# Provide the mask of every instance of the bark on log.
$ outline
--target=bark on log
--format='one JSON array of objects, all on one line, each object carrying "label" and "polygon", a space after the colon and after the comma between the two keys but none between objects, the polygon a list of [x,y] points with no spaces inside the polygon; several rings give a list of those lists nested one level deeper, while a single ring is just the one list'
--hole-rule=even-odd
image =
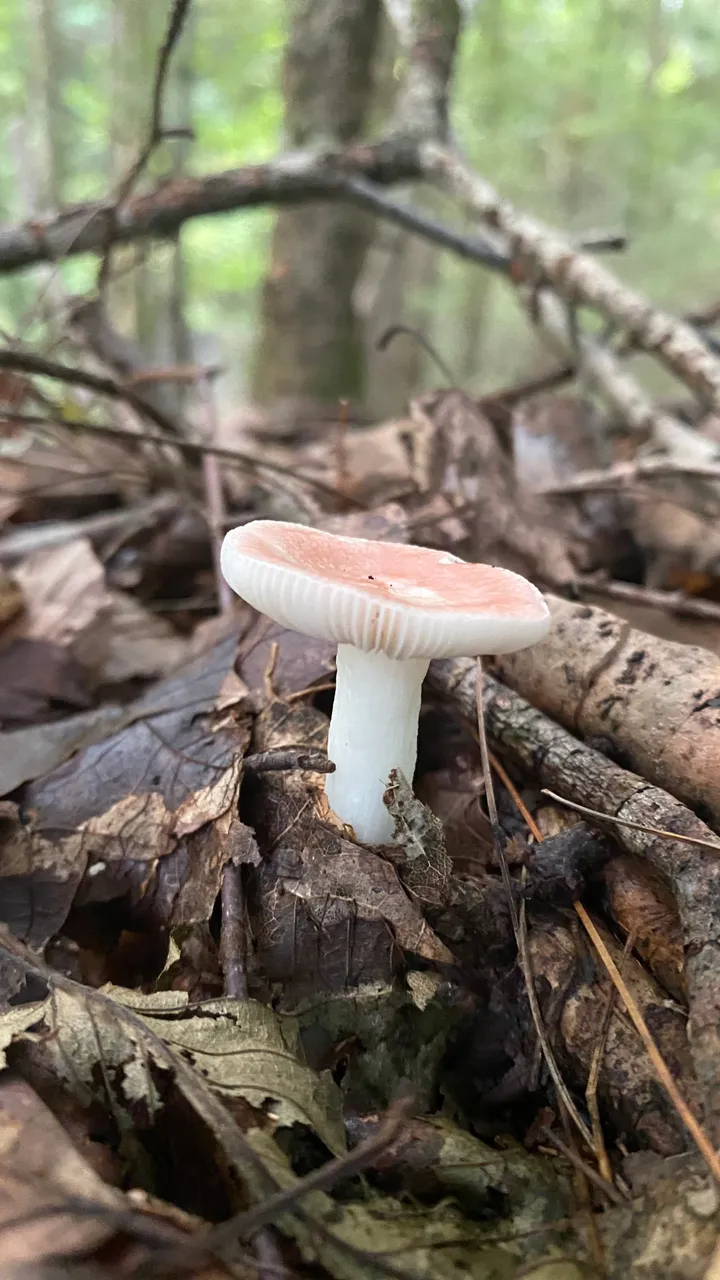
[{"label": "bark on log", "polygon": [[650,636],[600,608],[572,603],[547,595],[554,622],[547,639],[530,650],[500,658],[494,666],[499,676],[535,705],[583,737],[600,736],[622,762],[698,810],[705,821],[720,830],[720,659],[706,650]]},{"label": "bark on log", "polygon": [[[710,841],[715,837],[707,826],[671,795],[611,761],[584,743],[488,674],[484,683],[484,708],[487,731],[493,743],[511,753],[542,784],[573,800],[611,815]],[[689,1035],[696,1071],[705,1102],[707,1122],[716,1141],[720,1136],[720,858],[713,853],[676,841],[613,825],[613,836],[625,850],[643,858],[664,877],[673,890],[682,923],[690,1012]],[[475,663],[464,658],[431,663],[430,685],[454,704],[460,714],[473,724],[476,720],[476,692]]]}]

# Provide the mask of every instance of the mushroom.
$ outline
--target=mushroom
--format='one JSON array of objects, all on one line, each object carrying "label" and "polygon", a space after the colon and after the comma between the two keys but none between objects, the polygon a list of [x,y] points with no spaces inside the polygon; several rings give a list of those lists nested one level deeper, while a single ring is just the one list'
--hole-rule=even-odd
[{"label": "mushroom", "polygon": [[549,630],[550,614],[540,591],[524,578],[503,568],[466,562],[448,553],[414,546],[349,537],[285,522],[257,520],[228,532],[221,548],[221,568],[226,581],[241,598],[280,624],[313,637],[338,642],[336,689],[328,739],[328,754],[336,769],[326,780],[326,797],[333,811],[365,843],[382,843],[392,839],[393,822],[383,800],[391,769],[397,768],[412,782],[416,761],[422,683],[432,657],[470,656],[511,652],[538,642]]}]

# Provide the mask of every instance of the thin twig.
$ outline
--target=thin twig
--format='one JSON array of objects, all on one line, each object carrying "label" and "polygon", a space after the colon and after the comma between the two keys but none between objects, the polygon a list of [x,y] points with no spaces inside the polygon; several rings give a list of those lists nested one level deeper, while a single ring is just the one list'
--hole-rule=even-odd
[{"label": "thin twig", "polygon": [[515,937],[519,941],[519,925],[515,897],[514,886],[511,878],[504,847],[504,837],[499,821],[494,791],[484,718],[483,693],[483,675],[482,660],[478,658],[476,664],[476,690],[478,735],[488,811],[495,846],[503,880],[508,899],[508,904]]},{"label": "thin twig", "polygon": [[[219,457],[206,451],[201,458],[206,502],[206,516],[210,537],[216,589],[220,613],[227,616],[234,611],[233,594],[222,572],[220,559],[226,519],[225,499]],[[213,447],[219,439],[219,425],[213,378],[208,374],[202,374],[198,380],[198,386],[206,412],[205,443]]]},{"label": "thin twig", "polygon": [[574,908],[591,939],[642,1041],[661,1084],[665,1090],[677,1113],[690,1133],[714,1178],[720,1184],[720,1157],[683,1097],[648,1028],[641,1011],[617,967],[594,923],[581,903],[575,900]]},{"label": "thin twig", "polygon": [[[37,415],[13,415],[14,421],[38,427],[56,427],[74,432],[100,435],[119,440],[131,445],[151,444],[174,449],[192,458],[201,458],[205,454],[210,454],[245,469],[260,479],[263,473],[273,476],[286,477],[300,485],[306,485],[335,501],[342,500],[357,509],[366,509],[359,500],[338,493],[333,487],[291,466],[247,452],[220,447],[178,437],[173,438],[148,431],[131,431],[108,424],[100,424],[83,419],[62,417],[50,418]],[[293,495],[297,498],[297,492],[293,489]],[[0,368],[2,363],[0,351]]]},{"label": "thin twig", "polygon": [[[0,369],[10,369],[41,377],[45,377],[68,384],[83,386],[111,399],[125,401],[140,415],[150,419],[173,440],[177,432],[177,425],[173,419],[140,396],[136,395],[132,388],[108,376],[96,374],[84,369],[74,368],[58,362],[49,360],[28,351],[12,348],[0,350]],[[12,413],[12,421],[26,422],[28,415]]]},{"label": "thin twig", "polygon": [[646,834],[673,841],[684,843],[720,854],[720,842],[714,842],[648,825],[602,812],[569,800],[546,788],[542,788],[541,794],[545,795],[558,804],[589,817],[602,821],[625,827]]},{"label": "thin twig", "polygon": [[648,606],[676,616],[693,617],[711,621],[720,621],[720,602],[691,597],[680,591],[668,591],[649,588],[644,586],[610,579],[601,573],[578,576],[573,584],[580,592],[591,591],[616,599]]},{"label": "thin twig", "polygon": [[618,1205],[625,1203],[625,1199],[616,1189],[613,1184],[586,1163],[546,1125],[541,1129],[545,1136],[556,1148],[573,1166],[581,1171],[613,1204]]},{"label": "thin twig", "polygon": [[244,757],[243,764],[244,772],[254,774],[269,772],[277,772],[298,770],[327,773],[335,772],[335,766],[324,753],[314,748],[302,746],[288,746],[278,749],[259,752]]},{"label": "thin twig", "polygon": [[435,363],[450,387],[457,386],[457,381],[449,367],[431,343],[419,330],[404,324],[394,324],[386,329],[376,341],[375,346],[378,351],[384,352],[395,338],[401,335],[406,335],[414,339],[432,359]]},{"label": "thin twig", "polygon": [[296,1211],[301,1202],[312,1192],[327,1191],[342,1181],[355,1176],[374,1162],[394,1141],[411,1109],[410,1099],[405,1098],[391,1105],[383,1121],[374,1135],[362,1142],[349,1154],[334,1158],[289,1187],[279,1189],[261,1202],[221,1223],[203,1235],[185,1243],[181,1249],[171,1249],[158,1260],[164,1269],[176,1265],[186,1265],[191,1258],[209,1254],[218,1255],[222,1250],[262,1228],[275,1223],[285,1214]]},{"label": "thin twig", "polygon": [[123,207],[156,149],[166,137],[193,137],[192,132],[186,128],[166,130],[163,124],[163,99],[173,51],[180,37],[189,11],[191,0],[173,0],[167,30],[158,54],[154,76],[150,122],[147,137],[138,154],[119,184],[112,207],[108,211],[106,240],[98,270],[96,286],[98,294],[102,295],[109,279],[114,235]]},{"label": "thin twig", "polygon": [[221,928],[220,951],[224,980],[225,994],[232,999],[245,1000],[248,996],[247,974],[245,961],[246,939],[245,900],[242,881],[242,867],[229,861],[224,867],[221,894]]}]

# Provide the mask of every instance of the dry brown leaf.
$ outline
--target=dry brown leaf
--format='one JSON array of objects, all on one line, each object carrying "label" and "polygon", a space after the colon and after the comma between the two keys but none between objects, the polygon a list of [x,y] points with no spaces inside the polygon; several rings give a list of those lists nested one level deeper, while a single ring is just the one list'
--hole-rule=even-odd
[{"label": "dry brown leaf", "polygon": [[2,569],[0,569],[0,630],[10,622],[22,611],[24,602],[22,592],[16,581]]},{"label": "dry brown leaf", "polygon": [[[219,888],[221,869],[228,856],[223,845],[240,837],[242,829],[237,810],[243,756],[249,741],[250,721],[245,687],[236,680],[234,701],[229,701],[227,679],[232,669],[238,643],[234,634],[137,701],[126,716],[130,723],[104,742],[93,744],[28,789],[27,803],[39,833],[54,844],[62,862],[85,858],[88,867],[77,900],[84,903],[129,895],[134,904],[140,903],[163,923],[174,925],[208,919]],[[213,829],[218,819],[226,819],[218,838]]]},{"label": "dry brown leaf", "polygon": [[105,737],[127,719],[128,709],[108,704],[90,711],[57,721],[7,732],[0,733],[0,795],[7,795],[24,783],[35,779],[58,767],[75,752]]},{"label": "dry brown leaf", "polygon": [[19,637],[0,647],[0,728],[10,731],[90,707],[91,702],[87,674],[69,650],[43,640],[36,640]]},{"label": "dry brown leaf", "polygon": [[391,864],[367,849],[339,840],[334,856],[328,857],[325,849],[302,851],[296,875],[290,870],[283,878],[283,887],[291,894],[307,903],[318,922],[326,918],[330,924],[336,915],[334,908],[336,903],[343,918],[348,919],[348,906],[352,907],[355,920],[384,920],[391,926],[400,948],[437,963],[452,964],[452,954],[438,938],[424,919],[419,909],[406,895]]},{"label": "dry brown leaf", "polygon": [[414,794],[407,780],[397,769],[390,772],[389,786],[385,795],[385,803],[394,820],[394,829],[392,859],[400,871],[403,882],[421,903],[439,906],[449,900],[452,863],[447,854],[442,822]]},{"label": "dry brown leaf", "polygon": [[117,683],[136,678],[149,678],[167,675],[188,656],[189,641],[177,634],[167,621],[144,606],[130,594],[112,590],[109,620],[107,654],[98,674],[102,684]]},{"label": "dry brown leaf", "polygon": [[23,614],[11,631],[13,637],[50,643],[67,650],[81,666],[96,672],[106,659],[109,645],[112,598],[106,586],[104,570],[88,539],[81,538],[55,548],[35,552],[13,569],[13,577],[22,591],[25,606]]},{"label": "dry brown leaf", "polygon": [[82,1200],[100,1210],[117,1210],[126,1207],[123,1195],[103,1182],[74,1148],[63,1128],[33,1090],[23,1081],[6,1075],[0,1082],[0,1227],[3,1263],[30,1263],[65,1255],[72,1256],[98,1247],[114,1233],[114,1223],[104,1221],[101,1214],[92,1216],[68,1209],[64,1213],[50,1212],[69,1200]]},{"label": "dry brown leaf", "polygon": [[86,856],[81,848],[63,849],[46,840],[34,830],[31,822],[21,821],[18,807],[10,802],[0,802],[0,918],[12,929],[13,933],[34,948],[41,949],[63,925],[87,865]]},{"label": "dry brown leaf", "polygon": [[454,496],[459,503],[472,505],[472,558],[495,561],[552,584],[566,584],[573,581],[576,573],[575,559],[582,556],[582,545],[575,531],[565,529],[558,507],[539,495],[525,494],[520,505],[517,498],[517,485],[509,457],[504,453],[492,424],[471,399],[459,390],[427,394],[414,401],[411,407],[413,420],[430,426],[433,443],[432,488]]}]

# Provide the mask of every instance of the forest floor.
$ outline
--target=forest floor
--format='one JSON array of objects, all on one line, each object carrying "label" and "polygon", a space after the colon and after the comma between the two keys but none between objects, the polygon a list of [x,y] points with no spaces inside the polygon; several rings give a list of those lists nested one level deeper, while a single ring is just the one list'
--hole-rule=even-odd
[{"label": "forest floor", "polygon": [[[55,1278],[296,1276],[577,1280],[583,1277],[720,1278],[720,595],[709,492],[676,478],[643,477],[620,438],[608,465],[592,413],[571,394],[503,394],[481,401],[447,390],[414,401],[406,418],[372,427],[309,424],[290,444],[259,421],[222,423],[214,448],[158,439],[126,403],[99,419],[87,405],[44,429],[8,424],[0,453],[0,912],[0,1277]],[[354,535],[428,545],[520,570],[545,589],[554,624],[541,645],[479,666],[472,658],[434,662],[426,682],[414,792],[400,777],[386,798],[396,826],[393,845],[364,847],[322,807],[334,648],[281,628],[229,596],[214,567],[223,530],[258,516],[295,520]],[[613,482],[593,486],[593,468],[607,466]],[[36,393],[18,379],[16,402]]]}]

